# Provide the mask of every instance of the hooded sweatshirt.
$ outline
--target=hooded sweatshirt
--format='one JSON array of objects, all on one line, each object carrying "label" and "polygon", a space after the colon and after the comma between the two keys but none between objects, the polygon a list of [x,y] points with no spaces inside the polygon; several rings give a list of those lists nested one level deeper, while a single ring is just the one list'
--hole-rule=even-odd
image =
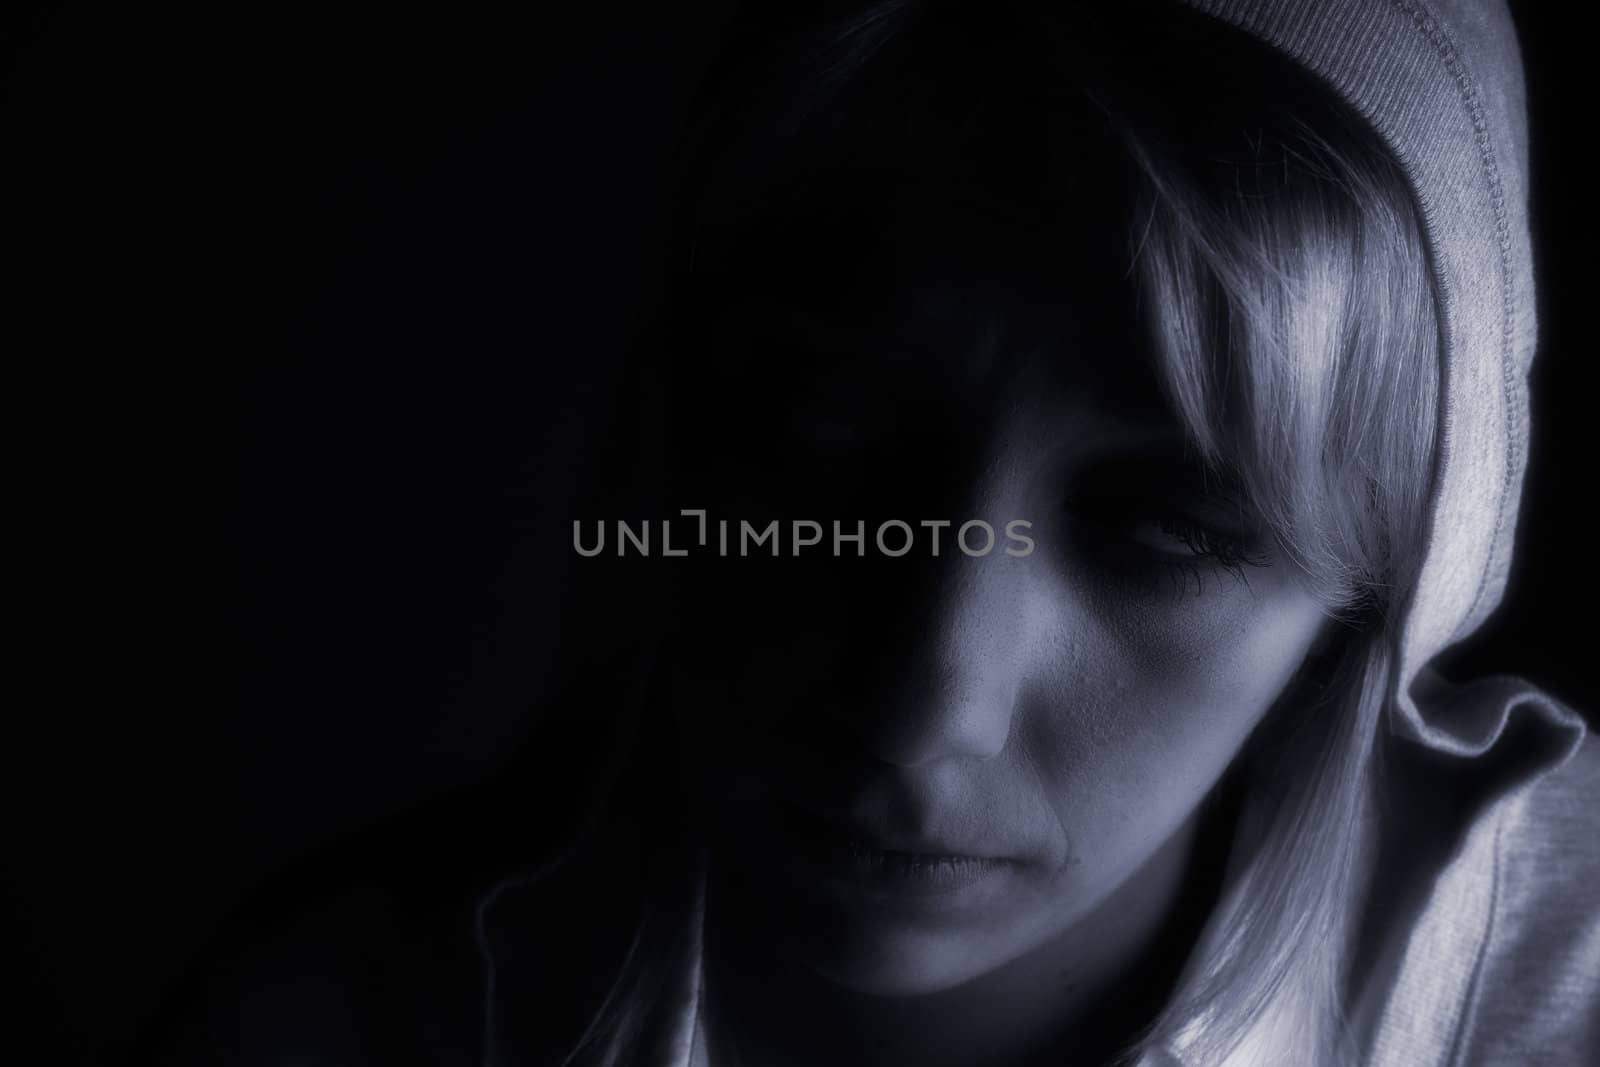
[{"label": "hooded sweatshirt", "polygon": [[[1528,442],[1528,373],[1537,342],[1528,203],[1528,140],[1521,58],[1509,12],[1500,0],[1176,0],[1242,31],[1308,70],[1369,123],[1407,177],[1423,225],[1441,328],[1441,417],[1429,543],[1413,607],[1403,627],[1390,723],[1404,741],[1362,845],[1371,862],[1357,908],[1366,943],[1344,1007],[1358,1055],[1373,1067],[1600,1064],[1600,839],[1592,812],[1600,797],[1600,751],[1580,716],[1521,680],[1501,677],[1455,686],[1429,668],[1431,659],[1479,627],[1501,601],[1508,575]],[[1290,979],[1224,1065],[1203,1063],[1184,1040],[1145,1052],[1139,1067],[1279,1067],[1307,1062],[1300,1040],[1313,1032]],[[659,1067],[718,1067],[708,1052],[700,957],[690,955],[665,1006],[672,1018]],[[1219,934],[1230,907],[1227,887],[1195,957]]]},{"label": "hooded sweatshirt", "polygon": [[[1442,368],[1437,466],[1430,538],[1417,593],[1401,637],[1389,725],[1401,735],[1361,848],[1370,866],[1349,906],[1363,937],[1343,1008],[1360,1061],[1373,1067],[1579,1066],[1600,1063],[1600,850],[1592,813],[1600,795],[1600,751],[1578,715],[1519,679],[1497,677],[1459,686],[1428,668],[1438,652],[1470,634],[1496,607],[1505,589],[1527,449],[1528,372],[1535,347],[1535,309],[1527,204],[1527,131],[1520,59],[1510,16],[1500,0],[1172,0],[1234,27],[1303,66],[1364,117],[1404,171],[1423,223],[1440,319]],[[470,987],[451,1012],[440,1008],[451,967],[477,968],[472,952],[419,950],[389,900],[357,895],[319,919],[320,929],[276,940],[272,959],[255,963],[209,999],[220,1008],[178,1039],[159,1063],[476,1063],[480,1004],[494,1001],[494,987]],[[703,889],[689,914],[683,953],[658,1003],[657,1044],[641,1067],[722,1067],[708,1051],[711,1020],[702,980]],[[1224,1064],[1205,1062],[1187,1038],[1145,1052],[1138,1067],[1296,1067],[1311,1058],[1301,1042],[1315,1032],[1291,977]],[[1231,867],[1194,959],[1220,936],[1241,880]],[[401,1015],[413,1018],[421,1038],[402,1056],[392,1029]]]}]

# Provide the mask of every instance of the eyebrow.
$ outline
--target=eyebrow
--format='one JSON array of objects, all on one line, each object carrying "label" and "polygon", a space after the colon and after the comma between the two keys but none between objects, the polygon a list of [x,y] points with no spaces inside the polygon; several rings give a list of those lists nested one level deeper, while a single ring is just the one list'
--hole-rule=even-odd
[{"label": "eyebrow", "polygon": [[1217,517],[1237,518],[1247,527],[1255,528],[1260,522],[1260,514],[1244,484],[1231,472],[1202,462],[1194,449],[1170,447],[1160,450],[1135,449],[1123,452],[1111,450],[1087,462],[1089,480],[1093,483],[1128,487],[1128,491],[1139,495],[1172,497],[1185,504],[1205,503],[1217,511]]}]

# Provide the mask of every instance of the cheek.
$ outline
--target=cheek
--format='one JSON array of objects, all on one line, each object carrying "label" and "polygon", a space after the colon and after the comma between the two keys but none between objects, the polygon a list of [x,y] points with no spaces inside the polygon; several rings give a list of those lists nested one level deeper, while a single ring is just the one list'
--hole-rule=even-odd
[{"label": "cheek", "polygon": [[1128,610],[1111,614],[1112,624],[1101,633],[1107,658],[1121,660],[1131,675],[1140,679],[1141,704],[1167,733],[1198,740],[1211,733],[1241,737],[1255,726],[1298,669],[1324,620],[1317,602],[1275,571],[1245,586],[1225,577],[1215,591],[1153,610]]},{"label": "cheek", "polygon": [[1140,603],[1089,604],[1058,621],[1062,629],[1047,645],[1057,654],[1053,664],[1040,663],[1019,738],[1028,762],[1041,777],[1063,835],[1084,877],[1116,878],[1128,872],[1194,811],[1294,676],[1321,627],[1323,616],[1315,600],[1276,573],[1252,577],[1248,588],[1225,579],[1202,596]]}]

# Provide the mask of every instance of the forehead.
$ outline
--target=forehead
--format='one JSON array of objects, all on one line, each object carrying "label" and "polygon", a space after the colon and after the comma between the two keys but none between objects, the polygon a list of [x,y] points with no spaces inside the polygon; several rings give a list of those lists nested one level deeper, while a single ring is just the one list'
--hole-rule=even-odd
[{"label": "forehead", "polygon": [[1129,279],[1103,251],[1086,242],[1075,250],[1081,259],[1069,270],[975,246],[934,248],[887,244],[880,241],[841,247],[833,263],[777,255],[778,266],[761,282],[759,270],[746,277],[746,292],[721,304],[718,316],[718,361],[733,380],[771,374],[800,386],[820,380],[878,392],[887,403],[916,406],[953,422],[1023,408],[1063,414],[1080,408],[1100,417],[1171,423]]},{"label": "forehead", "polygon": [[912,118],[821,141],[714,207],[698,250],[703,287],[722,337],[718,373],[737,381],[753,374],[863,382],[950,425],[1015,407],[1088,408],[1099,414],[1169,421],[1156,383],[1130,265],[1132,198],[1126,160],[1093,122],[1062,119],[1041,128],[1005,111],[959,120],[965,110],[896,101],[891,113],[909,110]]}]

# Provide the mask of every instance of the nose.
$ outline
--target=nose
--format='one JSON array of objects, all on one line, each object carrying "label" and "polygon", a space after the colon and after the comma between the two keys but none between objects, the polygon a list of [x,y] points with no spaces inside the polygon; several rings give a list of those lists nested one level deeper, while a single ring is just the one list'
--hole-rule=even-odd
[{"label": "nose", "polygon": [[903,767],[915,767],[946,759],[995,757],[1007,746],[1026,666],[1026,559],[996,555],[973,558],[958,553],[940,559],[922,601],[896,613],[904,626],[880,678],[876,699],[869,696],[865,707],[858,705],[852,721],[863,744],[877,759]]}]

